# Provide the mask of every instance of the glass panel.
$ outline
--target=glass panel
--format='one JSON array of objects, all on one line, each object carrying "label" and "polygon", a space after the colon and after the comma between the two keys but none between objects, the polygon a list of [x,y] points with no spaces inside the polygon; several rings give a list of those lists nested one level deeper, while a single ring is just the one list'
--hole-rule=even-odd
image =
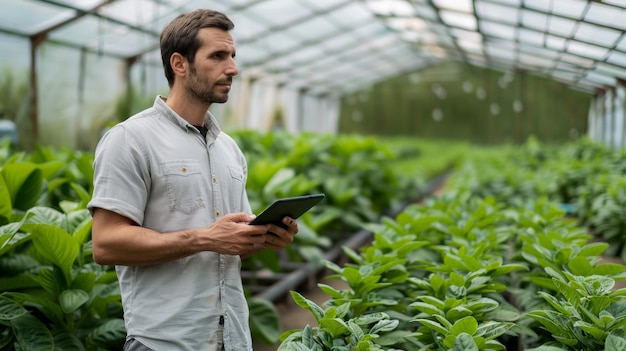
[{"label": "glass panel", "polygon": [[434,0],[433,2],[436,7],[442,8],[449,9],[457,11],[469,13],[473,13],[473,5],[471,0]]},{"label": "glass panel", "polygon": [[543,46],[544,42],[545,36],[543,33],[520,28],[518,31],[519,39],[520,41],[530,43],[539,46]]},{"label": "glass panel", "polygon": [[601,62],[597,64],[596,69],[597,72],[607,76],[612,76],[617,77],[622,79],[626,79],[626,70],[623,69],[623,67],[617,67],[603,63],[601,63]]},{"label": "glass panel", "polygon": [[625,8],[626,8],[626,0],[605,0],[602,2],[609,4],[611,4]]},{"label": "glass panel", "polygon": [[556,50],[561,51],[565,50],[565,46],[567,42],[564,38],[554,36],[550,35],[546,35],[546,46],[551,49],[555,49]]},{"label": "glass panel", "polygon": [[76,15],[76,11],[62,8],[37,1],[21,0],[2,0],[2,11],[0,11],[0,28],[4,28],[12,32],[30,35],[45,30],[51,26],[62,22]]},{"label": "glass panel", "polygon": [[585,69],[588,69],[594,66],[595,62],[594,60],[589,59],[575,55],[572,55],[567,53],[563,53],[560,59],[564,62],[568,62]]},{"label": "glass panel", "polygon": [[105,19],[97,18],[93,16],[86,16],[61,27],[50,33],[50,38],[59,40],[83,46],[100,50],[104,50],[108,44],[119,40],[122,36],[130,34],[131,30],[127,27],[110,22]]},{"label": "glass panel", "polygon": [[428,25],[426,22],[418,18],[389,18],[386,22],[388,26],[392,29],[399,31],[405,31],[409,30],[421,32],[429,30]]},{"label": "glass panel", "polygon": [[480,23],[480,31],[487,36],[491,36],[493,37],[509,39],[509,40],[514,41],[516,37],[515,36],[514,27],[507,26],[492,22],[482,21]]},{"label": "glass panel", "polygon": [[499,5],[488,2],[476,2],[476,8],[477,16],[482,19],[491,19],[499,21],[510,21],[516,23],[518,19],[518,14],[520,10],[516,8],[508,6]]},{"label": "glass panel", "polygon": [[367,7],[372,11],[377,14],[385,16],[395,16],[404,17],[415,16],[415,8],[408,2],[404,0],[370,0],[366,2]]},{"label": "glass panel", "polygon": [[574,19],[578,20],[581,19],[586,7],[587,7],[587,2],[583,2],[578,0],[560,0],[556,1],[551,1],[552,9],[553,13]]},{"label": "glass panel", "polygon": [[333,35],[331,34],[340,30],[334,23],[329,21],[323,17],[318,17],[300,23],[300,24],[291,26],[288,30],[289,33],[305,41],[309,41],[313,39],[318,38],[323,40],[324,38]]},{"label": "glass panel", "polygon": [[553,64],[553,60],[549,58],[543,57],[538,56],[528,52],[520,52],[518,56],[519,61],[527,66],[538,68],[536,67],[544,67],[549,66]]},{"label": "glass panel", "polygon": [[545,28],[548,23],[548,16],[544,13],[540,13],[533,11],[522,10],[522,25],[525,27],[536,29],[543,32]]},{"label": "glass panel", "polygon": [[329,38],[320,44],[321,48],[326,50],[333,51],[342,50],[346,47],[353,45],[358,41],[351,33],[345,33]]},{"label": "glass panel", "polygon": [[450,31],[452,35],[459,39],[460,39],[477,42],[481,41],[484,37],[479,33],[472,31],[468,31],[460,29],[451,29]]},{"label": "glass panel", "polygon": [[623,52],[626,52],[626,37],[622,36],[622,38],[617,45],[616,48],[617,49]]},{"label": "glass panel", "polygon": [[476,30],[477,26],[476,22],[476,18],[472,15],[449,11],[441,11],[440,14],[442,19],[444,23],[451,26],[458,27],[470,30]]},{"label": "glass panel", "polygon": [[417,17],[427,20],[437,21],[438,19],[436,11],[431,7],[427,5],[418,4],[414,3],[414,5],[416,9]]},{"label": "glass panel", "polygon": [[56,0],[56,2],[61,4],[65,4],[72,7],[84,10],[90,10],[101,3],[105,1],[103,0]]},{"label": "glass panel", "polygon": [[153,26],[155,25],[153,18],[158,18],[160,14],[164,14],[170,12],[166,7],[160,5],[156,2],[152,0],[118,0],[104,7],[99,11],[102,15],[122,21],[123,21],[135,26],[144,26],[148,28],[154,28],[158,33],[162,28]]},{"label": "glass panel", "polygon": [[613,77],[607,76],[603,74],[593,71],[589,71],[586,76],[585,79],[589,81],[613,86],[617,84],[617,80]]},{"label": "glass panel", "polygon": [[245,42],[257,37],[261,35],[267,34],[267,28],[269,24],[260,20],[256,17],[250,17],[249,15],[239,12],[228,16],[235,25],[235,27],[232,34],[236,42]]},{"label": "glass panel", "polygon": [[285,31],[279,32],[270,32],[267,36],[261,37],[256,41],[260,47],[265,47],[269,51],[275,52],[278,51],[284,51],[290,48],[294,48],[298,46],[300,42],[289,32]]},{"label": "glass panel", "polygon": [[17,73],[17,71],[22,70],[26,71],[30,65],[30,43],[27,39],[11,35],[6,35],[0,34],[0,47],[2,47],[2,53],[0,56],[0,70],[4,68],[10,68],[12,72]]},{"label": "glass panel", "polygon": [[613,51],[609,55],[607,59],[607,62],[624,67],[626,67],[626,54],[624,53],[617,52]]},{"label": "glass panel", "polygon": [[616,28],[622,30],[626,30],[626,14],[624,10],[617,10],[615,7],[601,4],[599,3],[592,3],[588,12],[585,17],[585,20],[591,22],[600,24]]},{"label": "glass panel", "polygon": [[[489,1],[512,5],[515,7],[520,8],[521,6],[521,1],[524,1],[522,0],[491,0]],[[476,0],[479,1],[481,0]]]},{"label": "glass panel", "polygon": [[302,3],[306,5],[310,8],[315,8],[318,10],[326,10],[329,8],[333,7],[338,6],[343,3],[344,4],[348,3],[351,0],[298,0]]},{"label": "glass panel", "polygon": [[511,60],[511,61],[515,60],[515,49],[511,43],[506,42],[505,45],[500,45],[502,44],[489,42],[485,45],[485,49],[489,57],[493,56],[500,59]]},{"label": "glass panel", "polygon": [[246,13],[251,13],[260,18],[262,18],[267,22],[279,25],[282,25],[287,23],[291,23],[296,20],[308,17],[312,14],[311,10],[303,6],[296,1],[280,1],[274,0],[272,1],[262,1],[246,9]]},{"label": "glass panel", "polygon": [[548,13],[552,12],[551,11],[551,4],[554,0],[525,0],[524,5],[528,8],[537,10],[541,12]]},{"label": "glass panel", "polygon": [[594,25],[581,22],[575,34],[574,38],[583,41],[591,42],[603,46],[610,47],[614,46],[617,40],[622,34],[620,31],[605,28]]},{"label": "glass panel", "polygon": [[551,16],[549,17],[548,28],[549,32],[559,35],[568,37],[572,35],[574,31],[574,28],[578,22],[572,20]]},{"label": "glass panel", "polygon": [[602,60],[607,55],[608,51],[607,49],[575,41],[570,41],[567,48],[567,52],[574,54],[578,54],[578,55],[595,59]]},{"label": "glass panel", "polygon": [[374,15],[370,12],[359,2],[350,2],[347,6],[343,7],[328,14],[331,19],[338,23],[345,23],[348,18],[350,23],[360,23],[366,20],[375,20]]}]

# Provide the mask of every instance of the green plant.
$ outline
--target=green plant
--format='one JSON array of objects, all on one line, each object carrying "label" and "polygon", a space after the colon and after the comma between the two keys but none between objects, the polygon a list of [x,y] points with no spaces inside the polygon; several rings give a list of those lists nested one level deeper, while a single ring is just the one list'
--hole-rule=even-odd
[{"label": "green plant", "polygon": [[330,350],[341,351],[379,351],[386,350],[376,343],[378,337],[383,337],[386,332],[392,331],[398,326],[398,321],[390,319],[385,313],[374,313],[353,317],[349,312],[351,303],[347,302],[338,306],[332,306],[325,310],[313,302],[305,298],[298,293],[292,291],[291,296],[299,306],[310,311],[318,323],[317,327],[306,326],[301,330],[292,330],[284,332],[281,336],[281,344],[278,350],[283,351],[301,350],[322,351]]},{"label": "green plant", "polygon": [[111,350],[122,344],[125,337],[124,323],[121,317],[121,304],[116,277],[114,272],[92,262],[89,241],[91,218],[89,212],[85,209],[62,213],[47,207],[33,207],[18,221],[0,227],[0,263],[2,267],[0,303],[1,349],[36,350],[59,348],[65,350]]},{"label": "green plant", "polygon": [[[626,289],[614,289],[615,280],[607,276],[595,274],[580,276],[565,271],[559,272],[547,267],[546,272],[550,275],[556,289],[556,295],[545,292],[539,292],[540,296],[549,304],[550,308],[530,311],[526,314],[536,321],[551,334],[555,341],[543,345],[556,346],[561,350],[591,351],[596,350],[622,350],[626,343],[626,336],[624,332],[626,328]],[[584,265],[578,269],[589,273],[590,265]],[[624,274],[624,267],[621,267],[622,279]],[[585,261],[577,261],[579,267]],[[537,351],[547,349],[537,347]],[[571,264],[573,269],[577,264]],[[616,348],[618,344],[622,348]]]}]

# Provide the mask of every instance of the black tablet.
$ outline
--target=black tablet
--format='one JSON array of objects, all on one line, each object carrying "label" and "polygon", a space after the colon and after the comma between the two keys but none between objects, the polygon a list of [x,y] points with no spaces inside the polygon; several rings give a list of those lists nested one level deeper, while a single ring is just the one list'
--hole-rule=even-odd
[{"label": "black tablet", "polygon": [[282,219],[286,216],[296,219],[306,212],[322,200],[326,195],[321,193],[319,194],[315,194],[278,199],[269,206],[252,221],[248,223],[254,225],[272,223],[284,227],[286,226],[282,223]]}]

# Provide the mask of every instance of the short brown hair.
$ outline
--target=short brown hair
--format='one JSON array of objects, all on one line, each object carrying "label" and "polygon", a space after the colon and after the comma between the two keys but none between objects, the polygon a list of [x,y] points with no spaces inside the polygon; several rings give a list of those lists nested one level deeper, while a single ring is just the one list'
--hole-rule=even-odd
[{"label": "short brown hair", "polygon": [[202,44],[198,38],[198,33],[201,28],[213,27],[228,31],[232,30],[234,26],[233,22],[224,14],[213,10],[199,9],[188,13],[179,15],[167,25],[164,28],[160,36],[160,43],[162,60],[166,78],[170,87],[174,84],[174,74],[170,62],[171,54],[178,53],[185,57],[192,64],[197,51]]}]

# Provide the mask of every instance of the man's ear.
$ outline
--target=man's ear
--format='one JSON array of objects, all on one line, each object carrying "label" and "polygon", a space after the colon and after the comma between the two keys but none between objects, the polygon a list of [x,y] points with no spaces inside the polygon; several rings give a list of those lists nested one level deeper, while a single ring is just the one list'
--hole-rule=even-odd
[{"label": "man's ear", "polygon": [[186,59],[179,53],[176,52],[171,55],[170,60],[170,64],[175,75],[178,76],[183,76],[183,77],[187,75],[188,65],[188,63]]}]

